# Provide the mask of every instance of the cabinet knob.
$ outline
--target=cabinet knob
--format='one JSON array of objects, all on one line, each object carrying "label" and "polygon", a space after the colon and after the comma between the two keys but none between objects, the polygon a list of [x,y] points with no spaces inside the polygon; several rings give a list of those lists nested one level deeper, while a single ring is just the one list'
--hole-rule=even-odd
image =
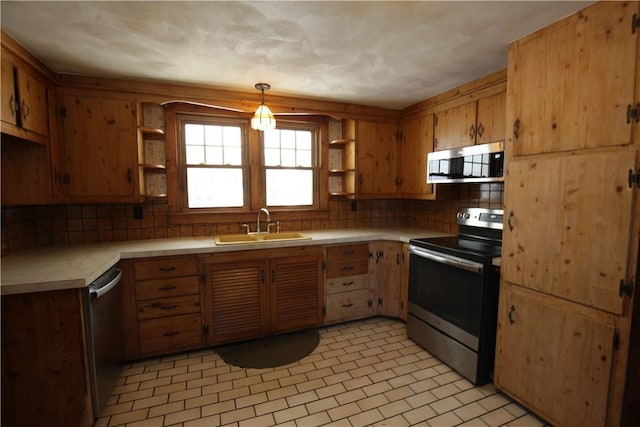
[{"label": "cabinet knob", "polygon": [[520,119],[519,118],[515,120],[513,126],[513,136],[515,140],[518,140],[520,135],[520,131],[521,125]]},{"label": "cabinet knob", "polygon": [[482,138],[484,131],[484,126],[481,124],[483,123],[479,123],[477,127],[477,133],[478,137]]},{"label": "cabinet knob", "polygon": [[476,133],[475,126],[473,125],[471,125],[469,131],[469,133],[470,139],[474,139]]}]

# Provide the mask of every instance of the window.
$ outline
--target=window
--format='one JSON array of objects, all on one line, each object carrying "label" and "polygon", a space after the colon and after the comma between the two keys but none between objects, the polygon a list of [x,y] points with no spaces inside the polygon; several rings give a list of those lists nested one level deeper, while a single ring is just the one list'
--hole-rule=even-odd
[{"label": "window", "polygon": [[244,143],[245,125],[237,123],[212,120],[191,120],[187,118],[181,118],[181,128],[184,145],[184,172],[186,180],[186,204],[188,208],[240,208],[245,206],[245,190],[247,186],[245,182],[246,168]]},{"label": "window", "polygon": [[315,146],[314,141],[316,133],[314,129],[304,128],[290,128],[286,127],[264,132],[263,136],[264,180],[265,204],[270,207],[285,206],[311,206],[315,204],[314,196],[317,192],[316,182],[317,182]]}]

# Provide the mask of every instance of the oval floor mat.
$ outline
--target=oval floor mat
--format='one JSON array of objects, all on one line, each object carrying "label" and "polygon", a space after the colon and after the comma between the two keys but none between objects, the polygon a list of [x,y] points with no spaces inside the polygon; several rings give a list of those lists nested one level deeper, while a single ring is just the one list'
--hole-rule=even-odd
[{"label": "oval floor mat", "polygon": [[301,359],[309,354],[317,347],[320,338],[317,328],[305,330],[268,337],[237,343],[229,344],[218,347],[216,351],[226,363],[243,368],[270,368],[289,364]]}]

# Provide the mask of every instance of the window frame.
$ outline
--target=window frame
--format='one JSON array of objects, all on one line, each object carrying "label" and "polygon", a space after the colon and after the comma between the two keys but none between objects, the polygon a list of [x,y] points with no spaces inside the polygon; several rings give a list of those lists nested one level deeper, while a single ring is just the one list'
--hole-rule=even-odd
[{"label": "window frame", "polygon": [[[310,131],[311,135],[311,167],[297,167],[267,166],[265,159],[265,137],[264,132],[260,132],[259,143],[259,190],[258,199],[260,206],[264,206],[273,211],[285,210],[290,211],[319,210],[321,203],[321,187],[320,183],[321,177],[321,150],[322,146],[321,139],[321,127],[319,123],[311,120],[307,121],[286,119],[278,119],[276,126],[276,130],[303,130]],[[267,188],[266,175],[268,169],[279,170],[277,169],[307,170],[311,170],[313,183],[312,194],[312,205],[278,205],[268,206],[266,200]]]},{"label": "window frame", "polygon": [[[250,191],[251,185],[250,166],[250,147],[249,124],[246,119],[220,116],[213,114],[196,114],[176,112],[177,149],[178,159],[177,163],[179,186],[179,201],[181,212],[197,212],[210,213],[215,212],[226,213],[251,211],[251,202]],[[188,197],[187,170],[191,167],[198,167],[186,165],[186,144],[184,132],[186,124],[217,125],[215,126],[233,125],[241,128],[241,163],[243,186],[243,206],[235,207],[189,207]],[[211,165],[202,167],[203,169],[216,168],[225,169],[238,168],[238,166]]]}]

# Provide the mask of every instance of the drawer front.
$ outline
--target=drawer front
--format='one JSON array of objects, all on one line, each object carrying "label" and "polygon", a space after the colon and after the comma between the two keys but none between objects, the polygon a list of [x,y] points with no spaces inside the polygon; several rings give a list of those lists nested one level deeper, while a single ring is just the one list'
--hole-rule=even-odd
[{"label": "drawer front", "polygon": [[168,297],[196,294],[200,292],[199,284],[199,280],[197,276],[184,277],[142,281],[136,282],[136,300],[143,300]]},{"label": "drawer front", "polygon": [[367,317],[373,313],[373,308],[369,306],[370,294],[368,290],[358,290],[327,295],[327,307],[325,321],[327,323],[338,321],[350,320]]},{"label": "drawer front", "polygon": [[177,277],[194,275],[195,277],[198,273],[198,263],[196,258],[172,258],[159,258],[151,260],[141,261],[137,261],[134,268],[136,280],[158,279],[170,277]]},{"label": "drawer front", "polygon": [[338,262],[327,262],[326,277],[329,278],[334,278],[339,277],[350,276],[368,273],[368,267],[369,263],[368,259],[353,259],[355,260],[350,260]]},{"label": "drawer front", "polygon": [[368,244],[355,244],[353,245],[347,245],[331,246],[326,248],[326,257],[328,262],[335,261],[340,261],[348,259],[368,258],[369,254],[369,249]]},{"label": "drawer front", "polygon": [[202,345],[201,318],[200,314],[188,314],[190,315],[175,316],[157,319],[143,320],[139,322],[140,346],[141,353],[146,354],[157,353],[167,351],[176,351],[188,348],[198,347]]},{"label": "drawer front", "polygon": [[369,283],[369,276],[365,274],[362,275],[350,276],[335,278],[327,280],[325,289],[327,294],[342,292],[364,289],[368,289]]},{"label": "drawer front", "polygon": [[137,302],[137,316],[139,320],[156,318],[194,313],[200,313],[200,301],[199,294],[193,295],[148,300]]}]

